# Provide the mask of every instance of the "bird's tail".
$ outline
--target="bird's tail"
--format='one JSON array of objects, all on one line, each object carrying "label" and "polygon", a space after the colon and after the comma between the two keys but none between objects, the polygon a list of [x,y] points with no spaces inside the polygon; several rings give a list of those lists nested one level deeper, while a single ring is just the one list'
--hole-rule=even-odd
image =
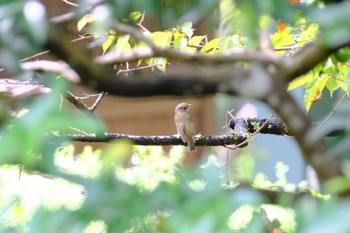
[{"label": "bird's tail", "polygon": [[188,145],[188,148],[189,152],[195,152],[196,150],[195,143],[193,139],[191,138],[187,141]]}]

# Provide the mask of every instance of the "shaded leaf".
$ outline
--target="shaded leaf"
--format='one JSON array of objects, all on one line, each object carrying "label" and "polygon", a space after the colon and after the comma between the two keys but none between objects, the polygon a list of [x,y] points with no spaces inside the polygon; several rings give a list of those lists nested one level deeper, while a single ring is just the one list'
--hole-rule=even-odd
[{"label": "shaded leaf", "polygon": [[233,48],[240,44],[239,37],[238,35],[232,35],[234,36],[230,36],[223,38],[222,39],[220,45],[219,52],[221,53]]},{"label": "shaded leaf", "polygon": [[339,84],[338,86],[337,82],[335,78],[330,78],[327,83],[326,86],[330,93],[331,98],[332,97],[334,92],[335,91],[339,88]]}]

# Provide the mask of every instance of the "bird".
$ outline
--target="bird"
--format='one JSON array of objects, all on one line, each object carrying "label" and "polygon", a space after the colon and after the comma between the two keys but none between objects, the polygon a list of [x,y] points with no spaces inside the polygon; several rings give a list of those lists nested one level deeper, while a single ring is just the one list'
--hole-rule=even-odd
[{"label": "bird", "polygon": [[174,117],[177,130],[177,132],[181,137],[182,140],[185,144],[187,141],[188,149],[191,153],[192,152],[196,151],[195,142],[195,129],[191,113],[189,111],[191,104],[185,103],[181,103],[176,106],[175,111],[175,117]]}]

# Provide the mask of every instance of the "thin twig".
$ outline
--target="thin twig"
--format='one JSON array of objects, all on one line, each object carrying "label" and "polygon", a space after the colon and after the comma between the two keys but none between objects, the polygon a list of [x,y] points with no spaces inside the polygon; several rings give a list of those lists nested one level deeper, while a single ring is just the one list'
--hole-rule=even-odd
[{"label": "thin twig", "polygon": [[80,5],[67,1],[69,0],[62,0],[63,2],[69,5],[77,7],[78,6]]},{"label": "thin twig", "polygon": [[89,110],[88,106],[77,97],[71,93],[71,92],[67,90],[65,95],[66,99],[70,102],[80,111],[89,111]]},{"label": "thin twig", "polygon": [[334,113],[337,108],[338,108],[340,104],[343,100],[347,94],[348,93],[344,93],[343,95],[335,106],[328,115],[325,119],[325,120],[320,123],[317,128],[319,128],[327,122]]},{"label": "thin twig", "polygon": [[20,62],[22,62],[35,58],[48,53],[51,51],[47,50],[33,55],[32,56],[21,59]]},{"label": "thin twig", "polygon": [[74,105],[78,110],[83,111],[87,111],[93,113],[102,100],[103,98],[106,94],[106,92],[102,92],[99,94],[97,94],[98,96],[96,100],[92,106],[90,107],[88,107],[85,103],[80,100],[82,99],[86,99],[97,95],[91,95],[84,97],[78,97],[73,94],[69,91],[67,89],[65,98]]},{"label": "thin twig", "polygon": [[269,118],[265,119],[267,120],[253,133],[249,135],[251,136],[242,142],[238,144],[236,144],[232,146],[225,145],[226,148],[233,150],[237,149],[239,147],[252,141],[255,137],[260,131],[261,129],[265,127],[265,126],[272,118],[275,114],[276,113],[272,113]]},{"label": "thin twig", "polygon": [[94,38],[96,36],[92,35],[88,36],[78,35],[81,37],[71,40],[71,42],[77,42],[82,40]]},{"label": "thin twig", "polygon": [[121,73],[128,73],[134,71],[146,69],[151,68],[156,66],[154,65],[149,65],[147,66],[137,67],[129,69],[122,70],[118,70],[117,75]]},{"label": "thin twig", "polygon": [[93,105],[89,108],[88,107],[89,111],[94,112],[97,107],[102,100],[103,98],[106,94],[106,92],[101,92],[96,100]]},{"label": "thin twig", "polygon": [[301,48],[303,46],[287,46],[285,47],[281,47],[273,48],[274,51],[281,51],[292,50]]}]

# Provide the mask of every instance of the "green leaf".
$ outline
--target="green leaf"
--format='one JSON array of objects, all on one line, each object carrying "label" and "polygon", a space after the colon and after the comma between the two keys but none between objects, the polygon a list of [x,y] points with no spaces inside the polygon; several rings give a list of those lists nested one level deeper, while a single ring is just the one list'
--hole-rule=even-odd
[{"label": "green leaf", "polygon": [[211,50],[214,51],[217,47],[222,39],[223,38],[216,38],[210,41],[206,44],[203,47],[200,51],[200,53],[205,53]]},{"label": "green leaf", "polygon": [[187,43],[187,39],[183,33],[175,32],[174,37],[174,49],[183,50],[185,47],[186,49]]},{"label": "green leaf", "polygon": [[203,40],[204,38],[205,40],[206,36],[194,36],[189,40],[188,45],[193,45],[198,46]]},{"label": "green leaf", "polygon": [[297,46],[301,46],[310,41],[314,39],[315,39],[316,36],[318,31],[318,25],[314,24],[311,24],[306,30],[302,32],[300,36],[297,44],[295,45]]},{"label": "green leaf", "polygon": [[272,36],[271,40],[273,47],[280,47],[289,46],[293,44],[294,40],[294,38],[289,34],[293,31],[291,30],[293,29],[287,28],[286,29],[280,32],[276,33]]},{"label": "green leaf", "polygon": [[298,87],[303,86],[310,82],[314,77],[315,76],[311,73],[309,73],[305,75],[297,78],[292,81],[288,86],[287,91],[290,91]]},{"label": "green leaf", "polygon": [[339,84],[338,86],[336,79],[332,77],[332,78],[329,79],[326,85],[326,86],[330,93],[331,98],[332,97],[334,92],[335,91],[339,88]]},{"label": "green leaf", "polygon": [[349,77],[350,71],[349,73],[350,69],[349,66],[344,64],[338,64],[337,67],[339,72],[337,76],[336,77],[336,81],[339,86],[346,92],[350,91],[349,90],[350,80],[350,75]]},{"label": "green leaf", "polygon": [[343,48],[339,50],[334,54],[334,56],[337,60],[338,61],[343,63],[349,60],[350,58],[350,48]]},{"label": "green leaf", "polygon": [[[75,116],[72,114],[68,113],[67,109],[61,109],[57,107],[57,103],[60,103],[62,91],[68,87],[65,79],[54,79],[52,74],[47,80],[54,80],[52,85],[52,92],[48,94],[41,96],[34,102],[30,105],[27,106],[30,111],[21,117],[14,120],[8,125],[0,129],[1,133],[0,146],[1,150],[5,152],[0,158],[0,163],[18,163],[23,164],[30,168],[31,166],[36,164],[37,161],[33,155],[42,154],[47,155],[51,149],[55,149],[55,145],[62,143],[60,139],[54,140],[55,142],[47,143],[49,134],[55,132],[65,132],[69,127],[78,128],[86,132],[92,132],[101,130],[95,120],[84,114]],[[48,159],[48,157],[44,155],[42,159]]]},{"label": "green leaf", "polygon": [[222,38],[222,40],[220,44],[219,52],[221,53],[226,51],[235,47],[239,44],[240,44],[239,38],[238,37],[240,36],[236,35],[233,35],[235,36],[231,36]]},{"label": "green leaf", "polygon": [[155,44],[156,45],[162,48],[166,49],[170,47],[171,40],[173,35],[172,32],[167,32],[157,31],[155,32],[154,32],[149,35],[148,34],[148,38],[152,40]]},{"label": "green leaf", "polygon": [[[148,36],[155,44],[161,48],[166,49],[168,49],[170,46],[173,35],[173,33],[171,32],[164,32],[158,31],[152,33]],[[148,65],[154,65],[160,70],[164,72],[165,72],[166,68],[167,59],[162,57],[159,57],[155,58],[151,58],[148,62],[146,59],[146,63],[148,63]]]},{"label": "green leaf", "polygon": [[129,37],[130,39],[130,35],[124,35],[126,36],[121,36],[119,37],[115,46],[113,49],[113,53],[114,51],[117,55],[118,54],[122,53],[127,47],[128,49],[128,44],[129,46],[130,48],[130,45],[128,43]]},{"label": "green leaf", "polygon": [[138,11],[133,11],[135,12],[131,12],[129,15],[129,18],[133,20],[133,21],[137,21],[141,18],[143,14],[142,13]]},{"label": "green leaf", "polygon": [[193,34],[192,23],[193,22],[188,22],[184,23],[181,27],[181,31],[186,34],[187,37],[190,38],[191,38]]},{"label": "green leaf", "polygon": [[309,111],[310,108],[313,103],[317,102],[320,95],[322,95],[322,92],[326,84],[329,79],[329,75],[328,74],[324,74],[319,77],[314,79],[307,85],[304,95],[304,105],[307,111]]},{"label": "green leaf", "polygon": [[205,36],[194,36],[188,41],[187,46],[185,49],[186,52],[193,53],[196,51],[197,51],[197,46],[199,46],[202,41],[207,37]]},{"label": "green leaf", "polygon": [[255,210],[256,212],[256,208],[254,205],[246,204],[241,206],[229,217],[228,222],[228,224],[229,228],[235,231],[240,231],[248,226],[248,224],[252,221]]}]

